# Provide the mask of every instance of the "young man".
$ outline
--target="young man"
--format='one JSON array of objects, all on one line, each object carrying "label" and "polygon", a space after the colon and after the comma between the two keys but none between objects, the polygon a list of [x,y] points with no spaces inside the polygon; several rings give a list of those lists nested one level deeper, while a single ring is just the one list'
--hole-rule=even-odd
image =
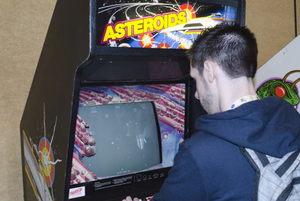
[{"label": "young man", "polygon": [[[244,147],[277,157],[281,157],[291,151],[300,149],[300,114],[286,101],[273,97],[258,100],[252,81],[257,69],[257,48],[256,39],[249,29],[235,25],[219,25],[206,31],[196,39],[188,54],[191,64],[190,76],[195,79],[197,89],[195,96],[200,102],[208,114],[200,117],[196,122],[196,133],[182,144],[167,178],[159,193],[154,196],[154,201],[184,201],[233,200],[252,201],[255,172],[240,151],[240,147]],[[126,200],[132,200],[129,196]]]}]

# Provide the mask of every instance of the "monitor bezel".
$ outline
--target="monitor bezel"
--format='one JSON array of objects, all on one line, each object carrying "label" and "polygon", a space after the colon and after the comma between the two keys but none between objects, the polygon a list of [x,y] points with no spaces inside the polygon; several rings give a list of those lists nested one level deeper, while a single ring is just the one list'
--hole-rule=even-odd
[{"label": "monitor bezel", "polygon": [[[158,192],[164,181],[167,178],[169,170],[173,167],[165,167],[152,170],[147,170],[142,172],[148,175],[152,175],[156,174],[163,175],[161,178],[150,180],[142,181],[137,183],[136,181],[123,185],[117,186],[105,187],[101,189],[96,188],[103,183],[112,182],[113,180],[117,180],[128,177],[132,177],[132,179],[136,179],[136,178],[141,172],[136,172],[128,174],[107,178],[76,184],[70,185],[70,190],[83,187],[86,193],[86,196],[75,199],[78,200],[84,200],[97,198],[99,200],[108,200],[115,201],[124,199],[124,196],[129,195],[135,196],[142,197],[150,196]],[[122,86],[126,85],[130,86],[135,85],[168,84],[185,84],[185,113],[184,140],[190,135],[189,131],[189,123],[187,120],[189,119],[190,97],[190,91],[192,80],[190,76],[185,76],[180,79],[170,80],[159,80],[152,81],[148,80],[146,81],[132,82],[128,81],[128,82],[121,81],[105,82],[83,83],[80,84],[80,89],[84,87],[111,86]],[[79,109],[79,103],[78,106]]]}]

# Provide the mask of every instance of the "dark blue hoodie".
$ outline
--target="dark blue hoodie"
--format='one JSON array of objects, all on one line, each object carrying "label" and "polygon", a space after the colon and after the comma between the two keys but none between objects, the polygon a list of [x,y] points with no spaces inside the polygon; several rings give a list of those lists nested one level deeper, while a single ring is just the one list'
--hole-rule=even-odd
[{"label": "dark blue hoodie", "polygon": [[274,97],[270,97],[261,100],[249,102],[235,109],[211,115],[205,115],[199,118],[196,122],[197,132],[189,139],[182,144],[178,153],[175,158],[174,165],[170,171],[169,176],[165,182],[159,193],[154,196],[154,201],[201,201],[224,200],[233,201],[237,200],[242,201],[251,201],[252,197],[255,173],[240,151],[239,146],[245,147],[277,157],[281,157],[288,152],[300,149],[300,114],[290,104],[283,100]]}]

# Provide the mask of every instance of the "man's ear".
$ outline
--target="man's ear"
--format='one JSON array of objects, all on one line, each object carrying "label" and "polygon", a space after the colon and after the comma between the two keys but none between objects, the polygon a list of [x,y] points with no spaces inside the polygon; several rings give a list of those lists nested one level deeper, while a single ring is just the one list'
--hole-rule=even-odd
[{"label": "man's ear", "polygon": [[211,84],[214,81],[215,77],[215,62],[214,62],[207,60],[204,63],[204,71],[203,73],[205,77],[206,75],[206,80],[208,80]]}]

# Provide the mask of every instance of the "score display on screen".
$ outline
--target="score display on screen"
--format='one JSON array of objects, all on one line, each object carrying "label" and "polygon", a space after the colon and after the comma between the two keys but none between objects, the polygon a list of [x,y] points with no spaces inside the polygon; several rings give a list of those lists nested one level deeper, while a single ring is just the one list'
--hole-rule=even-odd
[{"label": "score display on screen", "polygon": [[81,88],[80,95],[76,129],[71,178],[71,185],[109,178],[143,171],[152,170],[169,167],[173,166],[173,159],[178,151],[179,143],[184,140],[185,110],[185,83],[178,84],[166,84],[119,86],[99,86],[85,87]]},{"label": "score display on screen", "polygon": [[227,23],[231,24],[236,22],[238,13],[237,6],[233,6],[208,3],[201,3],[196,1],[178,0],[157,0],[149,1],[121,0],[117,1],[103,0],[98,0],[97,5],[96,40],[97,46],[119,47],[136,48],[149,48],[172,49],[189,49],[193,42],[197,37],[205,28],[212,27],[220,23]]}]

